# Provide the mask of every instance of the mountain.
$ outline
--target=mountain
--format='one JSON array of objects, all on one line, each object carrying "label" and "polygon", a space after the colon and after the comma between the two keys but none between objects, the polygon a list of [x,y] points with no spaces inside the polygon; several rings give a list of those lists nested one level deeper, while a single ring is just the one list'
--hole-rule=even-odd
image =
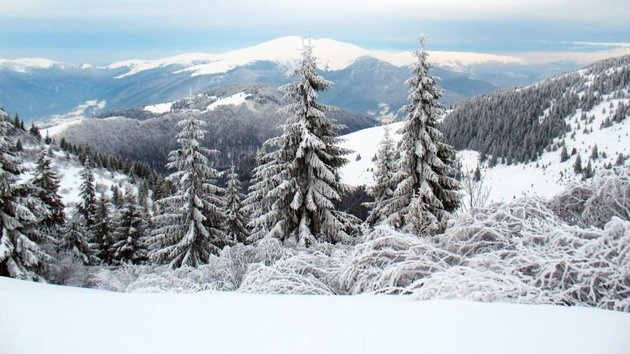
[{"label": "mountain", "polygon": [[[612,168],[618,165],[630,166],[630,118],[630,55],[595,63],[581,70],[554,77],[523,88],[506,90],[463,101],[456,105],[444,118],[442,128],[446,140],[457,149],[463,172],[470,173],[479,165],[486,186],[490,187],[489,200],[494,202],[509,201],[520,196],[532,194],[548,198],[558,194],[567,184],[590,177],[588,172],[574,172],[576,161],[579,155],[584,169],[590,164],[593,172]],[[369,185],[373,183],[374,156],[384,133],[383,127],[374,127],[342,136],[346,141],[343,146],[355,151],[348,165],[341,170],[342,181],[351,185]],[[404,123],[394,123],[391,127],[392,133],[401,128]],[[566,160],[560,161],[563,147],[567,150]],[[399,139],[399,134],[393,134],[394,139]]]},{"label": "mountain", "polygon": [[[124,109],[172,101],[215,87],[238,83],[278,86],[288,82],[287,71],[299,58],[302,39],[298,37],[283,37],[251,47],[220,54],[192,53],[153,60],[126,60],[99,67],[86,64],[61,63],[43,59],[0,60],[0,105],[12,113],[18,113],[27,121],[40,120],[72,111],[87,101],[103,101],[107,110]],[[406,99],[407,91],[404,81],[409,75],[407,65],[413,61],[412,53],[367,50],[352,44],[326,39],[311,41],[325,77],[331,78],[337,85],[323,97],[330,103],[362,114],[396,113]],[[447,91],[442,103],[450,105],[465,97],[470,97],[502,87],[531,83],[549,72],[557,73],[572,67],[570,63],[534,69],[514,57],[475,53],[445,52],[434,51],[429,58],[437,65],[436,72],[442,79],[439,84]]]},{"label": "mountain", "polygon": [[[144,161],[158,171],[164,171],[168,153],[176,148],[176,123],[185,116],[194,114],[207,123],[204,145],[220,151],[213,164],[222,170],[233,163],[237,165],[240,174],[244,179],[250,174],[254,164],[255,153],[265,140],[280,133],[278,126],[286,120],[287,116],[279,111],[284,105],[284,94],[274,88],[261,85],[230,85],[209,90],[182,100],[127,110],[116,110],[102,114],[97,118],[73,117],[44,130],[43,134],[49,134],[58,138],[64,138],[76,144],[85,144],[95,151],[114,155],[124,159]],[[341,133],[346,133],[374,126],[377,122],[366,116],[335,108],[327,114],[347,127]]]}]

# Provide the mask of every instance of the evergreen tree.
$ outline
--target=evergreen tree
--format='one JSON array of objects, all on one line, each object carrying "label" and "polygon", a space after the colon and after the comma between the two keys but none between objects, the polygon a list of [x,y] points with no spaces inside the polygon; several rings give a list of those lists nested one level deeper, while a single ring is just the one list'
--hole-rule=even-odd
[{"label": "evergreen tree", "polygon": [[226,206],[225,207],[226,216],[224,228],[230,240],[235,243],[246,243],[249,233],[246,227],[248,222],[247,217],[242,207],[242,201],[245,197],[241,192],[242,187],[234,166],[232,164],[230,172],[227,177],[228,179],[226,188],[225,199]]},{"label": "evergreen tree", "polygon": [[87,232],[91,231],[96,222],[95,212],[96,210],[96,195],[95,178],[90,159],[86,156],[83,169],[81,173],[82,181],[79,193],[80,200],[77,207],[78,213],[83,219],[82,223],[85,227]]},{"label": "evergreen tree", "polygon": [[[438,120],[443,113],[443,108],[438,101],[443,93],[436,86],[436,79],[429,75],[430,66],[424,46],[424,39],[420,38],[421,47],[415,54],[418,60],[411,68],[413,75],[407,82],[410,87],[409,104],[404,107],[407,114],[405,126],[399,132],[402,136],[398,148],[401,154],[401,158],[395,180],[397,181],[394,194],[385,204],[383,212],[387,217],[386,223],[404,230],[426,233],[435,233],[443,229],[450,213],[458,207],[460,202],[460,183],[453,177],[457,174],[454,165],[454,152],[452,147],[443,142],[443,135],[438,129]],[[421,211],[422,215],[414,214]]]},{"label": "evergreen tree", "polygon": [[599,154],[597,145],[595,144],[592,149],[591,155],[591,159],[593,160],[597,160],[599,158]]},{"label": "evergreen tree", "polygon": [[287,85],[282,88],[290,102],[283,110],[290,116],[282,127],[283,133],[280,137],[270,139],[265,145],[278,149],[269,153],[266,158],[269,162],[259,174],[273,181],[266,184],[271,188],[263,199],[262,205],[270,205],[257,222],[264,223],[270,231],[269,235],[283,241],[288,241],[307,246],[317,240],[335,243],[348,240],[358,224],[358,219],[335,209],[334,202],[341,200],[341,194],[348,192],[348,188],[339,181],[338,171],[348,160],[343,156],[350,152],[338,146],[341,141],[336,136],[341,126],[326,116],[325,112],[331,108],[317,102],[317,92],[328,89],[333,84],[317,75],[316,62],[310,45],[305,44],[301,64],[294,70],[294,75],[298,76],[298,81]]},{"label": "evergreen tree", "polygon": [[111,217],[114,207],[104,195],[98,199],[96,210],[96,223],[94,226],[93,238],[95,242],[96,257],[100,259],[104,264],[109,265],[114,263],[113,251],[112,247],[114,243],[114,234],[112,218]]},{"label": "evergreen tree", "polygon": [[59,177],[52,169],[51,163],[50,150],[44,149],[39,153],[35,170],[35,175],[32,181],[33,185],[39,189],[39,197],[48,208],[48,213],[40,222],[52,232],[61,228],[65,222],[64,205],[61,197],[58,193],[59,187]]},{"label": "evergreen tree", "polygon": [[395,189],[395,172],[396,166],[395,155],[396,153],[395,144],[390,134],[390,127],[386,125],[384,128],[384,137],[380,144],[379,148],[376,155],[376,168],[374,175],[375,184],[367,190],[369,196],[374,198],[373,202],[363,203],[370,210],[366,222],[371,225],[382,222],[385,216],[382,214],[383,202],[391,198]]},{"label": "evergreen tree", "polygon": [[21,172],[20,167],[21,161],[12,151],[12,144],[9,137],[9,133],[13,128],[6,113],[0,109],[0,276],[10,276],[16,278],[43,281],[42,274],[54,259],[40,247],[45,243],[51,241],[50,237],[39,230],[39,223],[46,212],[46,208],[43,202],[37,197],[39,189],[29,184],[17,183],[17,177]]},{"label": "evergreen tree", "polygon": [[157,202],[161,210],[155,218],[156,230],[150,241],[152,249],[151,259],[158,262],[168,262],[172,267],[191,266],[195,267],[207,263],[211,254],[218,254],[220,245],[228,243],[228,236],[219,228],[225,217],[222,207],[224,203],[220,195],[224,191],[212,183],[219,176],[217,171],[209,166],[207,155],[217,153],[199,145],[205,134],[203,127],[205,123],[191,115],[177,124],[183,130],[177,135],[180,148],[170,152],[167,167],[178,170],[167,178],[178,187],[176,193]]},{"label": "evergreen tree", "polygon": [[476,182],[480,182],[482,178],[481,173],[479,166],[478,165],[474,171],[473,180]]},{"label": "evergreen tree", "polygon": [[576,174],[579,174],[583,172],[583,170],[581,156],[578,154],[574,163],[573,168],[573,169]]},{"label": "evergreen tree", "polygon": [[568,152],[566,148],[566,145],[563,145],[560,156],[560,162],[564,162],[568,160],[569,158]]},{"label": "evergreen tree", "polygon": [[128,190],[125,195],[123,208],[119,212],[119,219],[116,226],[115,237],[116,242],[111,247],[115,262],[119,264],[126,263],[139,264],[145,262],[148,258],[146,235],[147,227],[146,220],[147,216],[137,202],[136,198],[132,190]]},{"label": "evergreen tree", "polygon": [[618,153],[615,163],[616,166],[623,166],[625,162],[626,157],[625,156],[623,153]]},{"label": "evergreen tree", "polygon": [[247,242],[255,242],[267,236],[269,231],[262,217],[265,213],[271,207],[270,200],[266,197],[268,192],[277,186],[278,182],[269,172],[273,170],[273,162],[266,159],[267,155],[263,151],[264,147],[257,151],[256,160],[256,167],[254,168],[247,197],[243,200],[243,211],[248,215],[250,222],[246,225],[250,230],[250,235]]},{"label": "evergreen tree", "polygon": [[592,165],[590,158],[589,160],[586,167],[583,170],[583,174],[582,179],[585,180],[592,177],[594,173]]},{"label": "evergreen tree", "polygon": [[94,246],[89,242],[86,236],[86,230],[83,217],[77,212],[73,212],[65,225],[61,241],[59,247],[61,250],[69,252],[73,257],[81,261],[85,265],[92,265],[98,263],[98,259],[94,256],[93,251]]}]

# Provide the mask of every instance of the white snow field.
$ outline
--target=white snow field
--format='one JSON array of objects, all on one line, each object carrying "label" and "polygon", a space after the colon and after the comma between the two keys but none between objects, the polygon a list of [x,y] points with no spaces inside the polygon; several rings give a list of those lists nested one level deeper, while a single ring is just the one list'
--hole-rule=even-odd
[{"label": "white snow field", "polygon": [[496,353],[627,353],[630,348],[630,314],[599,309],[543,305],[493,304],[454,300],[414,301],[410,297],[377,295],[342,296],[259,295],[228,292],[205,292],[190,294],[131,294],[40,284],[0,277],[0,301],[3,305],[0,320],[0,353],[13,354],[186,353]]}]

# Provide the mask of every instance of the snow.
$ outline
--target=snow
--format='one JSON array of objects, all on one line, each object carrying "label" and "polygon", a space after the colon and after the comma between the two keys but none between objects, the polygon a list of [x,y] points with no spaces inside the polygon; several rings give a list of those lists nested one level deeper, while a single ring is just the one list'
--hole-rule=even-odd
[{"label": "snow", "polygon": [[47,135],[53,137],[59,134],[70,126],[81,123],[92,112],[104,109],[106,105],[106,101],[102,100],[88,100],[74,108],[71,112],[66,113],[62,115],[55,115],[45,122],[38,124],[42,137]]},{"label": "snow", "polygon": [[215,109],[220,106],[231,105],[239,105],[245,103],[249,95],[244,92],[242,92],[223,98],[219,99],[211,104],[207,106],[206,110],[211,111]]},{"label": "snow", "polygon": [[[580,178],[573,173],[573,165],[577,156],[573,156],[568,160],[560,164],[560,150],[544,153],[537,161],[524,164],[511,165],[499,164],[492,168],[482,165],[481,170],[486,185],[491,187],[489,202],[506,202],[525,195],[549,198],[561,192],[567,184]],[[595,116],[594,122],[587,125],[593,128],[593,133],[584,133],[585,122],[579,119],[583,112],[579,109],[575,114],[566,118],[575,133],[575,139],[569,138],[570,132],[565,140],[569,153],[574,147],[581,156],[585,168],[594,145],[597,144],[600,155],[604,152],[608,157],[593,161],[593,170],[601,169],[606,162],[614,165],[618,152],[630,156],[630,121],[626,119],[607,128],[600,129],[601,123],[608,117],[613,115],[620,102],[630,103],[630,99],[615,99],[607,97],[586,114]],[[341,182],[354,186],[374,184],[372,173],[375,165],[372,160],[384,135],[383,126],[358,131],[341,137],[347,141],[341,145],[356,152],[348,156],[350,163],[341,169]],[[467,150],[458,152],[464,171],[474,171],[479,162],[479,152]],[[404,123],[393,123],[391,132],[396,132]],[[401,137],[397,134],[391,134],[396,143]],[[356,154],[361,154],[361,159],[356,161]],[[576,119],[581,128],[577,128]],[[611,102],[615,108],[610,108]]]},{"label": "snow", "polygon": [[5,59],[0,59],[0,67],[4,67],[21,73],[25,73],[32,69],[47,69],[56,65],[60,65],[61,63],[47,59],[43,58],[23,58],[19,59],[15,59],[11,60]]},{"label": "snow", "polygon": [[[110,69],[129,68],[129,71],[115,78],[122,78],[139,73],[143,71],[171,65],[185,66],[186,67],[173,73],[190,72],[194,76],[224,73],[236,67],[259,61],[270,61],[285,65],[291,65],[300,58],[303,38],[296,36],[285,36],[250,47],[220,54],[200,53],[192,53],[154,60],[129,60],[114,63],[106,67]],[[411,51],[398,51],[368,50],[352,44],[329,39],[311,39],[310,43],[314,46],[313,51],[320,67],[330,71],[334,71],[344,69],[361,57],[369,56],[389,63],[396,66],[407,66],[415,61]],[[510,63],[517,64],[524,63],[521,59],[515,57],[480,53],[464,52],[430,51],[431,61],[437,65],[460,69],[464,66],[492,62]]]},{"label": "snow", "polygon": [[153,105],[149,105],[144,107],[144,110],[151,112],[155,114],[161,114],[170,112],[172,106],[175,101],[170,101],[172,102],[161,103]]},{"label": "snow", "polygon": [[18,354],[45,353],[54,354],[93,353],[254,353],[396,353],[411,352],[444,353],[625,353],[630,346],[630,314],[589,308],[542,305],[493,304],[454,300],[416,301],[404,296],[322,296],[264,295],[221,292],[204,292],[189,294],[130,294],[57,286],[0,278],[0,302],[12,305],[4,307],[0,327],[4,352]]},{"label": "snow", "polygon": [[[340,169],[340,173],[341,181],[352,186],[369,185],[374,184],[373,171],[376,165],[372,159],[377,153],[379,143],[384,139],[384,126],[369,128],[345,135],[340,138],[345,140],[340,146],[355,152],[347,156],[350,162]],[[403,127],[404,122],[400,122],[390,124],[390,133],[395,143],[399,142],[401,135],[396,132]],[[357,161],[357,154],[361,154],[361,159]]]}]

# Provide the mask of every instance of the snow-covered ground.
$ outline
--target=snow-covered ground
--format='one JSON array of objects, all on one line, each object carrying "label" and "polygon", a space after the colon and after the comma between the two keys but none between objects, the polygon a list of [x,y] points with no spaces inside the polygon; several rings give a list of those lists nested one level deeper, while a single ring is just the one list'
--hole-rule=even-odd
[{"label": "snow-covered ground", "polygon": [[229,292],[205,292],[190,294],[129,294],[40,284],[0,277],[0,302],[4,304],[0,321],[0,340],[3,353],[17,354],[184,353],[506,353],[627,353],[630,346],[630,314],[589,308],[542,305],[492,304],[457,300],[417,301],[405,296],[314,296],[245,294]]},{"label": "snow-covered ground", "polygon": [[159,114],[166,113],[170,111],[174,101],[170,102],[162,103],[151,105],[146,106],[145,105],[144,110],[157,114]]},{"label": "snow-covered ground", "polygon": [[[594,117],[593,122],[587,125],[589,132],[584,131],[586,121],[579,120],[582,113],[580,109],[573,115],[565,120],[571,127],[576,136],[572,138],[570,132],[564,140],[569,154],[574,147],[578,153],[564,162],[560,162],[560,150],[546,152],[535,162],[508,165],[500,164],[491,168],[484,164],[481,169],[485,185],[491,187],[489,202],[504,202],[526,195],[537,195],[545,198],[549,198],[561,192],[568,183],[579,180],[582,176],[574,174],[573,167],[577,154],[581,155],[582,166],[586,167],[594,145],[597,144],[600,156],[607,155],[592,162],[595,171],[608,163],[614,164],[619,152],[630,156],[630,123],[628,119],[607,128],[600,129],[602,122],[608,117],[612,116],[620,102],[630,103],[629,99],[613,99],[608,97],[586,114]],[[347,140],[341,145],[356,152],[348,156],[350,163],[342,168],[341,177],[343,182],[353,186],[373,184],[373,171],[375,164],[372,160],[384,135],[383,126],[363,130],[340,137]],[[465,171],[473,171],[479,163],[479,152],[466,150],[457,153]],[[390,125],[393,139],[397,142],[401,136],[394,134],[404,123],[394,123]],[[361,159],[356,161],[357,154],[361,154]]]},{"label": "snow-covered ground", "polygon": [[227,97],[221,98],[211,104],[207,106],[206,110],[210,111],[220,106],[231,105],[239,105],[245,103],[248,96],[245,92],[241,92]]}]

